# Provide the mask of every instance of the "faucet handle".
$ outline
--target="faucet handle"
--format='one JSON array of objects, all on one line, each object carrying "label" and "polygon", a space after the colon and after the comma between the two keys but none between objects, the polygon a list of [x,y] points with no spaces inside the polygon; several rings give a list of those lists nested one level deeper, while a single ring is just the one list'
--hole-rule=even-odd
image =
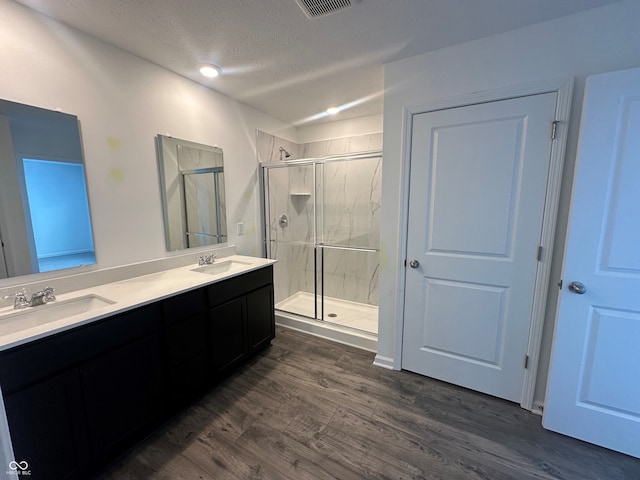
[{"label": "faucet handle", "polygon": [[16,293],[12,294],[2,297],[2,299],[7,299],[15,296],[14,305],[14,309],[17,309],[29,307],[29,300],[27,299],[26,290],[23,288],[22,290]]},{"label": "faucet handle", "polygon": [[55,293],[55,289],[47,286],[43,290],[44,298],[44,302],[48,302],[55,301],[56,299]]}]

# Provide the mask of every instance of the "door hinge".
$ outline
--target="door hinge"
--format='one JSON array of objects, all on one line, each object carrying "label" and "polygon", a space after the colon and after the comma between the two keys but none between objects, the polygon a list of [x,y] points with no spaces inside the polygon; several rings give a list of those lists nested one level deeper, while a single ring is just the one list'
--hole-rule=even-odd
[{"label": "door hinge", "polygon": [[542,257],[543,247],[540,245],[537,250],[537,261],[541,261]]},{"label": "door hinge", "polygon": [[557,121],[553,121],[552,124],[551,134],[551,138],[552,140],[556,138],[557,127],[559,122]]},{"label": "door hinge", "polygon": [[563,281],[561,278],[560,280],[557,284],[558,287],[561,291],[563,286]]},{"label": "door hinge", "polygon": [[529,361],[529,357],[530,356],[526,355],[524,357],[524,368],[527,369],[528,367]]},{"label": "door hinge", "polygon": [[404,267],[408,266],[407,265],[407,261],[405,258],[404,263]]}]

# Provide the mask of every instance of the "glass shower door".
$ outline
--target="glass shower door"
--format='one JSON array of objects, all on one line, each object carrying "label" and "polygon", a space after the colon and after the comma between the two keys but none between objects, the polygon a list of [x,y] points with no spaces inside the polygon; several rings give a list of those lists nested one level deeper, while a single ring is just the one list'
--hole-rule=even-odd
[{"label": "glass shower door", "polygon": [[378,294],[380,210],[381,202],[381,157],[366,157],[355,159],[330,160],[316,165],[316,185],[317,205],[316,209],[317,243],[320,260],[321,305],[318,318],[328,322],[377,334],[378,316]]},{"label": "glass shower door", "polygon": [[315,215],[314,174],[313,163],[303,164],[272,166],[263,170],[265,190],[266,244],[267,257],[278,261],[274,265],[274,283],[276,308],[282,311],[316,319],[318,309],[315,244]]},{"label": "glass shower door", "polygon": [[277,260],[274,269],[275,301],[279,311],[293,314],[375,334],[378,326],[379,216],[381,193],[380,184],[381,156],[367,156],[320,159],[273,164],[263,168],[265,203],[266,252],[268,257]]}]

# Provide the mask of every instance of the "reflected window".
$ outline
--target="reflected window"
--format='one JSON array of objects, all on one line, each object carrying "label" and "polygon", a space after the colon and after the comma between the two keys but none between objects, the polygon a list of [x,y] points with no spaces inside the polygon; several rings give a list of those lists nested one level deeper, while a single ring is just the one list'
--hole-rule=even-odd
[{"label": "reflected window", "polygon": [[29,218],[35,244],[37,260],[40,272],[62,269],[95,263],[95,255],[83,164],[24,158],[23,165],[27,200],[25,216]]}]

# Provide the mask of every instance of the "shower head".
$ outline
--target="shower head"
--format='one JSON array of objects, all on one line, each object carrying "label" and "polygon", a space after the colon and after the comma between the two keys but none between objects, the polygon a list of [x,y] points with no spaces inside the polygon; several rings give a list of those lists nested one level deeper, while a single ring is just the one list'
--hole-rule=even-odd
[{"label": "shower head", "polygon": [[281,162],[283,158],[282,157],[284,152],[284,154],[285,158],[289,158],[291,155],[289,152],[282,147],[279,148],[280,156],[280,157]]}]

